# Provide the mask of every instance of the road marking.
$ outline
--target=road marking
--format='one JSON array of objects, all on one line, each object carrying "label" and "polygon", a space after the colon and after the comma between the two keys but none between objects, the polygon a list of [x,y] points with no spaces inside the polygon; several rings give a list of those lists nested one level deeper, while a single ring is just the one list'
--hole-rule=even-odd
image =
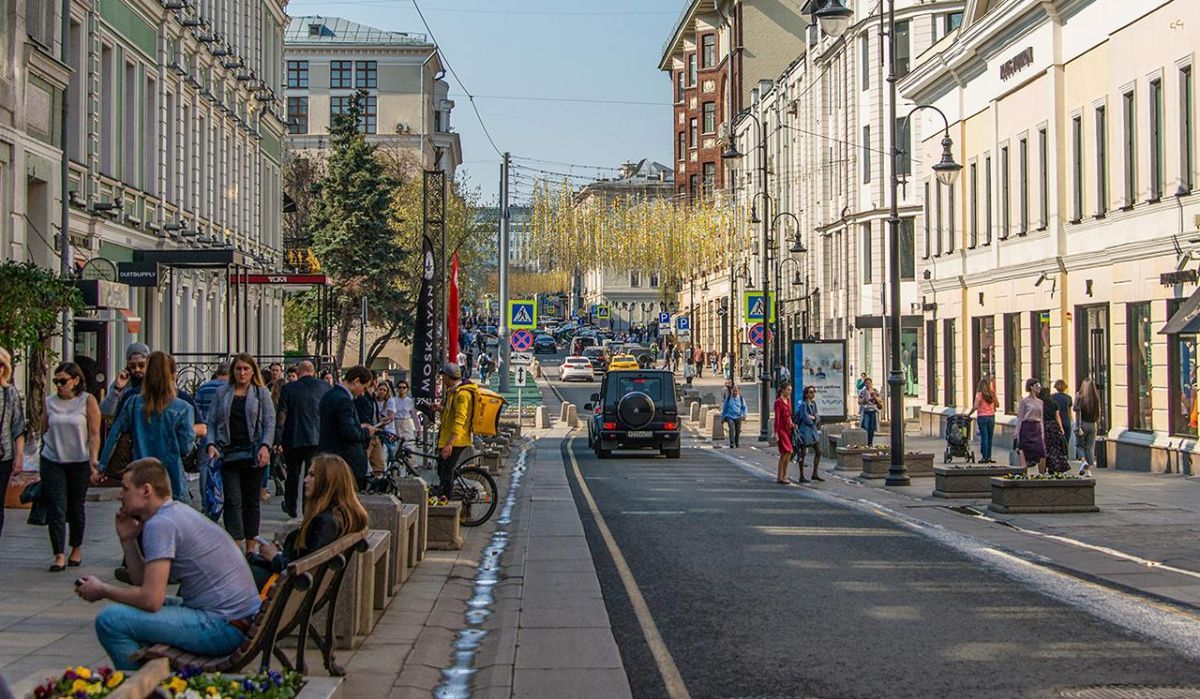
[{"label": "road marking", "polygon": [[569,437],[567,444],[567,450],[571,465],[581,492],[591,512],[600,534],[615,565],[650,650],[658,667],[669,697],[676,699],[691,699],[681,674],[662,637],[629,566],[606,523],[581,473],[573,449],[576,437]]},{"label": "road marking", "polygon": [[686,514],[686,511],[623,511],[618,514],[625,515],[652,515],[656,516],[665,515],[681,515]]}]

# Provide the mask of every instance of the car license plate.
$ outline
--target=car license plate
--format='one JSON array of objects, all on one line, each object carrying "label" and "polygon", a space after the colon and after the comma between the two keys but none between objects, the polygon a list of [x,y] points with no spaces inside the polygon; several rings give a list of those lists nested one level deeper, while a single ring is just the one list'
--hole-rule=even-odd
[{"label": "car license plate", "polygon": [[653,437],[653,431],[632,431],[628,433],[628,437],[634,439],[640,439],[649,438]]}]

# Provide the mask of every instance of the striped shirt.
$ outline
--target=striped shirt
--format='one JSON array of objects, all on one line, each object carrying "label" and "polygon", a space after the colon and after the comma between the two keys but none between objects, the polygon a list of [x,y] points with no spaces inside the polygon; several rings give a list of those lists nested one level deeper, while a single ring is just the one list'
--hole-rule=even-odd
[{"label": "striped shirt", "polygon": [[14,385],[0,386],[0,461],[7,461],[15,459],[15,440],[24,434],[26,428],[23,405],[20,393]]}]

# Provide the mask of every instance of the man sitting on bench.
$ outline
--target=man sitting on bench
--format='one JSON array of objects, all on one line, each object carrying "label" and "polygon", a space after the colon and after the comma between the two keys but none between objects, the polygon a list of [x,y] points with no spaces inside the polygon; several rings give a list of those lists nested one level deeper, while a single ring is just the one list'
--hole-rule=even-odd
[{"label": "man sitting on bench", "polygon": [[[146,457],[130,464],[123,477],[116,526],[134,587],[113,586],[88,575],[76,581],[77,595],[90,602],[106,599],[116,602],[100,611],[95,620],[96,634],[118,670],[133,670],[140,664],[130,658],[141,647],[161,642],[197,655],[223,656],[239,648],[261,603],[248,564],[235,543],[224,530],[193,508],[172,500],[169,478],[160,460]],[[168,582],[179,582],[178,597],[167,597]]]}]

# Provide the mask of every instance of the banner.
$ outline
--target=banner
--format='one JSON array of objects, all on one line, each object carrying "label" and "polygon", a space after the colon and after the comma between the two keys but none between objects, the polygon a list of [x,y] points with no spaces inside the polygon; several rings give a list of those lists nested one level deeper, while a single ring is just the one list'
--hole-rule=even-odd
[{"label": "banner", "polygon": [[449,314],[447,322],[447,361],[457,363],[459,350],[459,258],[456,250],[452,259],[450,278],[448,302]]},{"label": "banner", "polygon": [[435,267],[432,241],[424,235],[422,248],[423,270],[417,305],[413,340],[411,386],[412,394],[416,407],[427,415],[431,415],[437,388],[438,364],[435,352],[436,344],[435,334],[437,326],[434,286]]},{"label": "banner", "polygon": [[799,407],[805,389],[810,386],[816,390],[815,400],[819,416],[826,421],[845,420],[849,414],[847,403],[846,344],[844,340],[826,341],[793,341],[791,349],[791,372],[794,385],[793,396],[793,411]]}]

